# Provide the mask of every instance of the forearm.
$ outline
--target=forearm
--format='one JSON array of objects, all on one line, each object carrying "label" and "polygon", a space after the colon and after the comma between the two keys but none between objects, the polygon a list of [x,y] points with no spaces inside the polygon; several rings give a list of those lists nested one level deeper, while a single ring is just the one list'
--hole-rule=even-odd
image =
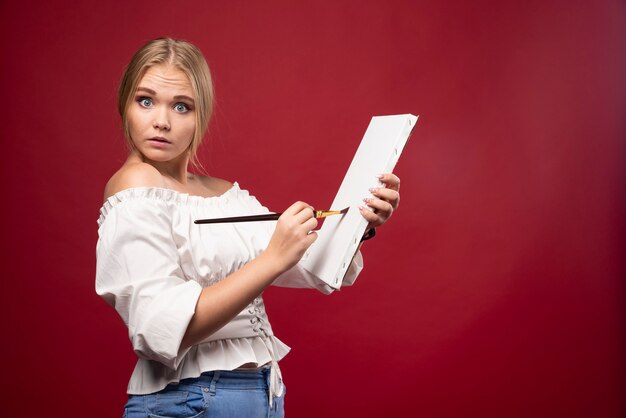
[{"label": "forearm", "polygon": [[317,236],[315,232],[311,232],[317,225],[317,221],[313,216],[312,207],[303,202],[296,202],[285,211],[278,220],[277,227],[265,251],[242,268],[216,284],[203,289],[197,302],[195,311],[182,340],[180,349],[185,349],[201,341],[221,328],[234,318],[268,286],[280,275],[298,262],[306,250],[315,240]]},{"label": "forearm", "polygon": [[237,315],[284,271],[274,257],[267,253],[263,253],[242,268],[214,285],[204,288],[197,301],[194,315],[189,323],[180,348],[185,349],[201,341],[215,332],[225,325]]}]

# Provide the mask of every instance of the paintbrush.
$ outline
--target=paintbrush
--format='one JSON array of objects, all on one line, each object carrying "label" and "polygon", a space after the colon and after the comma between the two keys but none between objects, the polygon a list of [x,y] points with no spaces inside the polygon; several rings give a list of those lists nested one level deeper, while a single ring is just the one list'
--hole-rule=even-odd
[{"label": "paintbrush", "polygon": [[[229,217],[223,218],[201,219],[193,221],[196,224],[228,223],[239,222],[264,221],[276,221],[283,213],[270,213],[268,214],[244,216]],[[314,217],[318,219],[334,215],[345,214],[349,208],[345,208],[342,210],[335,211],[329,210],[313,210]]]}]

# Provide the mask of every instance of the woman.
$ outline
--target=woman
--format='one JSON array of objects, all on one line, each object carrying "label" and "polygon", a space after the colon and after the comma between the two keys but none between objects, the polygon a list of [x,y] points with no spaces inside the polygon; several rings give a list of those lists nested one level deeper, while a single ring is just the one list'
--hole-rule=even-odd
[{"label": "woman", "polygon": [[[268,210],[236,183],[190,173],[188,167],[196,164],[196,152],[208,125],[213,99],[213,90],[209,69],[200,51],[190,43],[167,38],[150,41],[134,55],[122,79],[118,105],[130,151],[130,156],[105,186],[105,200],[98,223],[96,291],[119,312],[125,323],[138,361],[128,385],[129,399],[124,412],[127,417],[175,417],[214,416],[283,416],[284,387],[277,363],[290,349],[274,336],[266,315],[261,294],[271,284],[290,287],[314,287],[326,293],[332,291],[296,265],[306,250],[315,240],[317,222],[308,203],[297,202],[286,209],[278,221],[197,226],[193,219],[263,213]],[[369,223],[368,236],[387,220],[399,202],[399,179],[391,173],[379,177],[386,186],[373,191],[360,212]],[[361,254],[357,253],[343,283],[352,284],[361,268]]]}]

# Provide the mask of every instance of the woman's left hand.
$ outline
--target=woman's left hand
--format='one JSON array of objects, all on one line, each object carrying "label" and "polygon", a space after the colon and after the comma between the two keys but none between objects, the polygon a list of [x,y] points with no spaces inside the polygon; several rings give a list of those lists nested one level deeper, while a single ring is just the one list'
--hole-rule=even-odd
[{"label": "woman's left hand", "polygon": [[380,187],[370,189],[372,197],[364,199],[365,204],[374,211],[372,211],[364,206],[360,206],[360,211],[363,217],[369,222],[367,230],[384,224],[398,207],[400,198],[399,193],[400,183],[400,179],[392,173],[380,175],[379,179],[385,185]]}]

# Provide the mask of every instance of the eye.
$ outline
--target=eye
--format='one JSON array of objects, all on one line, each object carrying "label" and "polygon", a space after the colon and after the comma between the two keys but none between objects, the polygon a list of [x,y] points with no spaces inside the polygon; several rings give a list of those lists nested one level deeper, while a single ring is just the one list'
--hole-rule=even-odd
[{"label": "eye", "polygon": [[174,110],[179,113],[187,113],[189,110],[190,112],[190,107],[186,104],[181,102],[174,104]]},{"label": "eye", "polygon": [[151,106],[153,103],[152,99],[148,97],[139,97],[137,100],[137,101],[140,105],[141,106],[146,108],[151,107]]}]

